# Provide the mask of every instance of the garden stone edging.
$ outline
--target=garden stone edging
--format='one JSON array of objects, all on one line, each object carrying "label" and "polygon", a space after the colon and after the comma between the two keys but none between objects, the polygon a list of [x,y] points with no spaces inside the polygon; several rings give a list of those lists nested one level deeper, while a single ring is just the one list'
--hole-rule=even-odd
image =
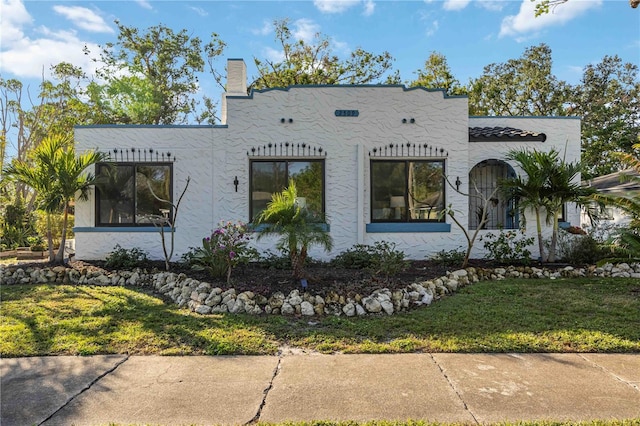
[{"label": "garden stone edging", "polygon": [[0,265],[0,284],[55,284],[126,286],[150,287],[157,293],[169,298],[180,307],[185,307],[199,314],[232,313],[311,316],[318,315],[344,315],[350,317],[371,314],[391,314],[430,304],[434,301],[466,285],[486,280],[501,280],[507,278],[544,278],[548,279],[586,277],[623,277],[640,278],[640,263],[607,264],[601,267],[592,266],[576,268],[569,266],[559,269],[514,266],[490,269],[470,267],[452,271],[441,277],[413,283],[403,289],[394,291],[384,288],[375,290],[369,295],[356,295],[352,298],[332,292],[325,297],[295,290],[286,295],[278,291],[268,297],[248,291],[237,294],[233,287],[226,290],[188,277],[184,273],[162,272],[150,272],[137,268],[133,270],[112,272],[80,270],[63,266],[47,267],[30,266],[23,268],[18,265]]}]

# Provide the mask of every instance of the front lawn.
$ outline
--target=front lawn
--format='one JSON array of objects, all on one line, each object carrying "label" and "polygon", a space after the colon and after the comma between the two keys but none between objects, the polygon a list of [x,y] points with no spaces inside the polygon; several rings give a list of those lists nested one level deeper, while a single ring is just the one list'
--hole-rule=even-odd
[{"label": "front lawn", "polygon": [[636,279],[589,278],[583,279],[534,280],[514,279],[474,284],[429,306],[393,316],[294,318],[275,316],[217,315],[201,316],[165,303],[157,297],[134,288],[57,285],[0,286],[0,356],[75,355],[120,353],[135,354],[276,354],[280,346],[291,346],[324,352],[369,353],[426,351],[431,352],[640,352],[640,282]]}]

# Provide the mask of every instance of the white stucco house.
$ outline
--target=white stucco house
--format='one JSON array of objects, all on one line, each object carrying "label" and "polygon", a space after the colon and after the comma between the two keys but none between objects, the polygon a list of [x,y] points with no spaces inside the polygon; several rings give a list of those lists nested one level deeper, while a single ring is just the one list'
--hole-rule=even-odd
[{"label": "white stucco house", "polygon": [[[247,94],[246,66],[242,59],[229,59],[227,92],[223,95],[220,126],[137,126],[113,125],[76,127],[75,138],[77,152],[92,149],[110,153],[113,168],[97,165],[95,172],[110,182],[108,186],[93,190],[88,201],[77,201],[75,221],[76,259],[104,259],[116,246],[145,249],[153,258],[162,258],[160,239],[152,219],[170,211],[151,196],[149,188],[162,198],[178,199],[189,177],[190,185],[184,196],[175,225],[175,257],[198,245],[222,221],[251,222],[269,201],[272,193],[283,189],[292,178],[306,207],[325,212],[334,247],[331,253],[311,250],[313,258],[328,259],[356,244],[372,244],[382,240],[393,243],[411,259],[424,259],[440,251],[467,247],[463,232],[448,218],[438,214],[450,204],[456,212],[456,218],[471,229],[476,227],[480,205],[461,193],[478,190],[490,195],[499,177],[519,172],[503,158],[510,149],[528,148],[562,151],[569,162],[580,159],[580,120],[572,117],[469,117],[467,97],[447,96],[443,91],[394,85],[352,86],[297,86],[280,89],[257,90]],[[513,202],[496,196],[490,210],[490,221],[482,233],[517,227],[521,222]],[[579,224],[580,211],[567,209],[565,221]],[[272,248],[273,239],[254,243],[260,249]],[[474,256],[482,256],[481,244],[476,245]]]}]

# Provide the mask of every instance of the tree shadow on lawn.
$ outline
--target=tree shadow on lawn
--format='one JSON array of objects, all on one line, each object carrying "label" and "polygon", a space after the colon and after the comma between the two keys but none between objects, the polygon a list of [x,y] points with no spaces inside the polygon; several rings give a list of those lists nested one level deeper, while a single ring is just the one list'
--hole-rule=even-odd
[{"label": "tree shadow on lawn", "polygon": [[[635,292],[638,283],[631,279],[593,280],[513,280],[473,284],[429,306],[390,316],[385,314],[362,317],[299,317],[232,315],[201,315],[182,309],[146,290],[137,288],[79,286],[67,286],[63,294],[54,296],[61,306],[45,308],[53,323],[35,321],[29,313],[11,313],[10,317],[22,322],[39,342],[35,355],[62,354],[107,354],[220,355],[270,355],[287,346],[323,352],[368,353],[426,352],[640,352],[640,296]],[[93,304],[90,310],[71,308],[78,298],[91,300]]]}]

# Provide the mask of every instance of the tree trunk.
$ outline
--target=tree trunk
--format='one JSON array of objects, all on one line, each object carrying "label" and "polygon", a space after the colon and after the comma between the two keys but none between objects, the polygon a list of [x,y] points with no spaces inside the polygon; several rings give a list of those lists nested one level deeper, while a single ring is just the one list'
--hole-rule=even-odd
[{"label": "tree trunk", "polygon": [[293,278],[300,279],[304,277],[304,264],[307,256],[307,252],[306,247],[303,246],[299,253],[293,252],[291,254],[292,270]]},{"label": "tree trunk", "polygon": [[68,214],[69,200],[65,200],[64,205],[63,223],[61,239],[60,246],[54,260],[55,263],[62,264],[64,260],[64,255],[66,240],[67,224],[68,218]]},{"label": "tree trunk", "polygon": [[556,260],[556,250],[558,235],[558,220],[557,215],[554,215],[552,234],[552,237],[549,252],[549,262],[555,262]]},{"label": "tree trunk", "polygon": [[52,237],[51,224],[51,214],[47,212],[47,239],[49,258],[49,262],[53,262],[54,260],[53,241]]},{"label": "tree trunk", "polygon": [[535,210],[536,222],[536,229],[538,238],[538,242],[540,257],[540,261],[545,263],[546,259],[544,253],[544,243],[542,234],[542,230],[539,207],[538,209],[536,206]]}]

